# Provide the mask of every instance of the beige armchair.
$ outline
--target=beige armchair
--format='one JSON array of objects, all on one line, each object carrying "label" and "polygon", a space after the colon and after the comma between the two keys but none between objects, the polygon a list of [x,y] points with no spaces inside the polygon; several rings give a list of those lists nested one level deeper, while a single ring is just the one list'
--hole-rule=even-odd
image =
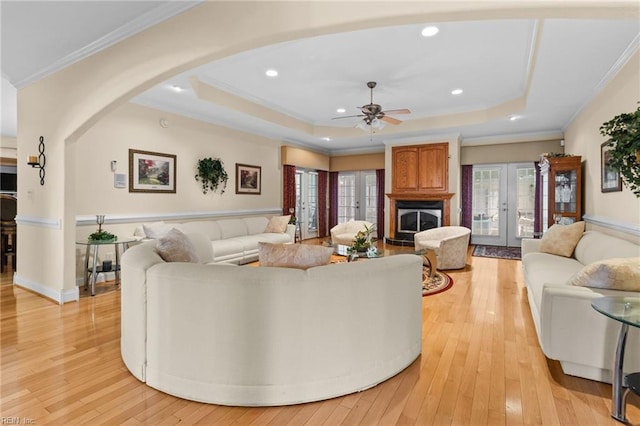
[{"label": "beige armchair", "polygon": [[437,269],[459,269],[464,268],[466,264],[467,252],[471,232],[469,228],[458,226],[442,226],[444,227],[434,228],[416,233],[414,237],[414,246],[416,250],[423,249],[431,249],[435,251],[437,258]]},{"label": "beige armchair", "polygon": [[351,245],[358,231],[364,230],[365,226],[369,227],[369,228],[373,226],[373,224],[367,221],[357,220],[350,220],[350,221],[336,225],[330,231],[332,244]]}]

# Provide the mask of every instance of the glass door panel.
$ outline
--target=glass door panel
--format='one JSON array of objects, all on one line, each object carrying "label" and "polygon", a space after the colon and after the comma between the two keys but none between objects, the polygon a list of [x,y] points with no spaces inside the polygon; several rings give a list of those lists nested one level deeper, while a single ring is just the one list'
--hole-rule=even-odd
[{"label": "glass door panel", "polygon": [[506,246],[506,222],[505,214],[507,209],[506,200],[506,165],[488,165],[484,166],[474,166],[473,171],[472,214],[472,235],[471,240],[473,244],[496,245]]},{"label": "glass door panel", "polygon": [[354,171],[352,172],[340,172],[338,178],[338,223],[342,223],[352,220],[365,220],[375,224],[377,221],[377,181],[375,171]]},{"label": "glass door panel", "polygon": [[298,220],[296,225],[300,232],[300,239],[316,238],[318,234],[318,172],[299,169],[296,172],[296,216]]}]

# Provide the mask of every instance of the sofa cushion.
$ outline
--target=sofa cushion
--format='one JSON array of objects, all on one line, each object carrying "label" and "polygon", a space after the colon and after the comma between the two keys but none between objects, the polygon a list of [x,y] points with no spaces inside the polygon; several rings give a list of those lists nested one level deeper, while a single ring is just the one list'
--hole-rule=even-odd
[{"label": "sofa cushion", "polygon": [[160,238],[167,234],[170,230],[174,228],[174,225],[170,224],[160,221],[161,222],[148,223],[142,225],[143,236],[147,238],[154,239]]},{"label": "sofa cushion", "polygon": [[197,254],[196,248],[189,238],[182,232],[174,228],[173,228],[162,237],[157,240],[156,249],[158,253],[165,262],[184,262],[199,263],[200,260]]},{"label": "sofa cushion", "polygon": [[608,259],[592,263],[587,265],[574,276],[571,282],[573,285],[596,288],[603,288],[615,290],[634,291],[640,291],[640,258],[637,257],[633,258],[620,258]]},{"label": "sofa cushion", "polygon": [[527,283],[527,291],[531,292],[536,305],[535,308],[539,313],[541,306],[543,288],[545,284],[566,284],[571,278],[575,274],[582,269],[584,265],[574,259],[553,255],[546,253],[535,252],[527,254],[523,259],[522,262],[524,276]]},{"label": "sofa cushion", "polygon": [[540,247],[540,251],[543,252],[567,257],[571,257],[577,244],[584,232],[584,222],[580,221],[569,225],[564,225],[554,224],[546,231],[541,239]]},{"label": "sofa cushion", "polygon": [[[248,235],[252,235],[259,234],[263,233],[269,221],[270,220],[266,217],[259,216],[261,217],[248,217],[243,219],[247,227]],[[257,250],[257,244],[256,247]]]},{"label": "sofa cushion", "polygon": [[266,233],[283,233],[286,231],[291,215],[284,216],[275,216],[271,217],[264,231]]},{"label": "sofa cushion", "polygon": [[174,226],[185,234],[198,233],[205,235],[210,241],[217,240],[221,240],[221,233],[220,228],[216,220],[206,220],[204,221],[200,221],[186,222]]},{"label": "sofa cushion", "polygon": [[597,261],[614,258],[640,257],[640,245],[609,235],[596,231],[586,231],[578,243],[575,249],[575,258],[584,265],[588,265]]},{"label": "sofa cushion", "polygon": [[277,244],[260,242],[258,251],[259,255],[260,266],[268,266],[285,267],[302,269],[329,264],[333,252],[333,248],[329,247],[300,244]]},{"label": "sofa cushion", "polygon": [[221,234],[221,239],[227,239],[240,236],[244,236],[248,235],[247,225],[244,220],[240,219],[222,219],[217,221],[220,228]]}]

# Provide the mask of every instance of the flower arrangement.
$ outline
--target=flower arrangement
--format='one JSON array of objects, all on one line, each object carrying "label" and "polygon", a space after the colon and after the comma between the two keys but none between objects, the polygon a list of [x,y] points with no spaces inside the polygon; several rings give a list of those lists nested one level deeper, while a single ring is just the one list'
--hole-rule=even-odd
[{"label": "flower arrangement", "polygon": [[364,252],[368,250],[373,244],[373,233],[375,225],[370,226],[364,225],[364,229],[359,231],[354,238],[352,245],[350,246],[348,250],[350,253],[357,252]]}]

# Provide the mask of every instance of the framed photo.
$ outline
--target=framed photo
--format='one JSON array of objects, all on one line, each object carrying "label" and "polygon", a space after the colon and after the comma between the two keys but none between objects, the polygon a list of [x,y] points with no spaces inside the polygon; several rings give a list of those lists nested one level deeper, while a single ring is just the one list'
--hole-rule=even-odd
[{"label": "framed photo", "polygon": [[252,194],[261,195],[261,168],[262,167],[236,163],[236,194]]},{"label": "framed photo", "polygon": [[129,192],[164,193],[176,193],[176,155],[167,154],[129,149]]},{"label": "framed photo", "polygon": [[622,180],[620,176],[619,171],[613,168],[609,165],[611,146],[606,142],[601,145],[601,193],[622,191]]}]

